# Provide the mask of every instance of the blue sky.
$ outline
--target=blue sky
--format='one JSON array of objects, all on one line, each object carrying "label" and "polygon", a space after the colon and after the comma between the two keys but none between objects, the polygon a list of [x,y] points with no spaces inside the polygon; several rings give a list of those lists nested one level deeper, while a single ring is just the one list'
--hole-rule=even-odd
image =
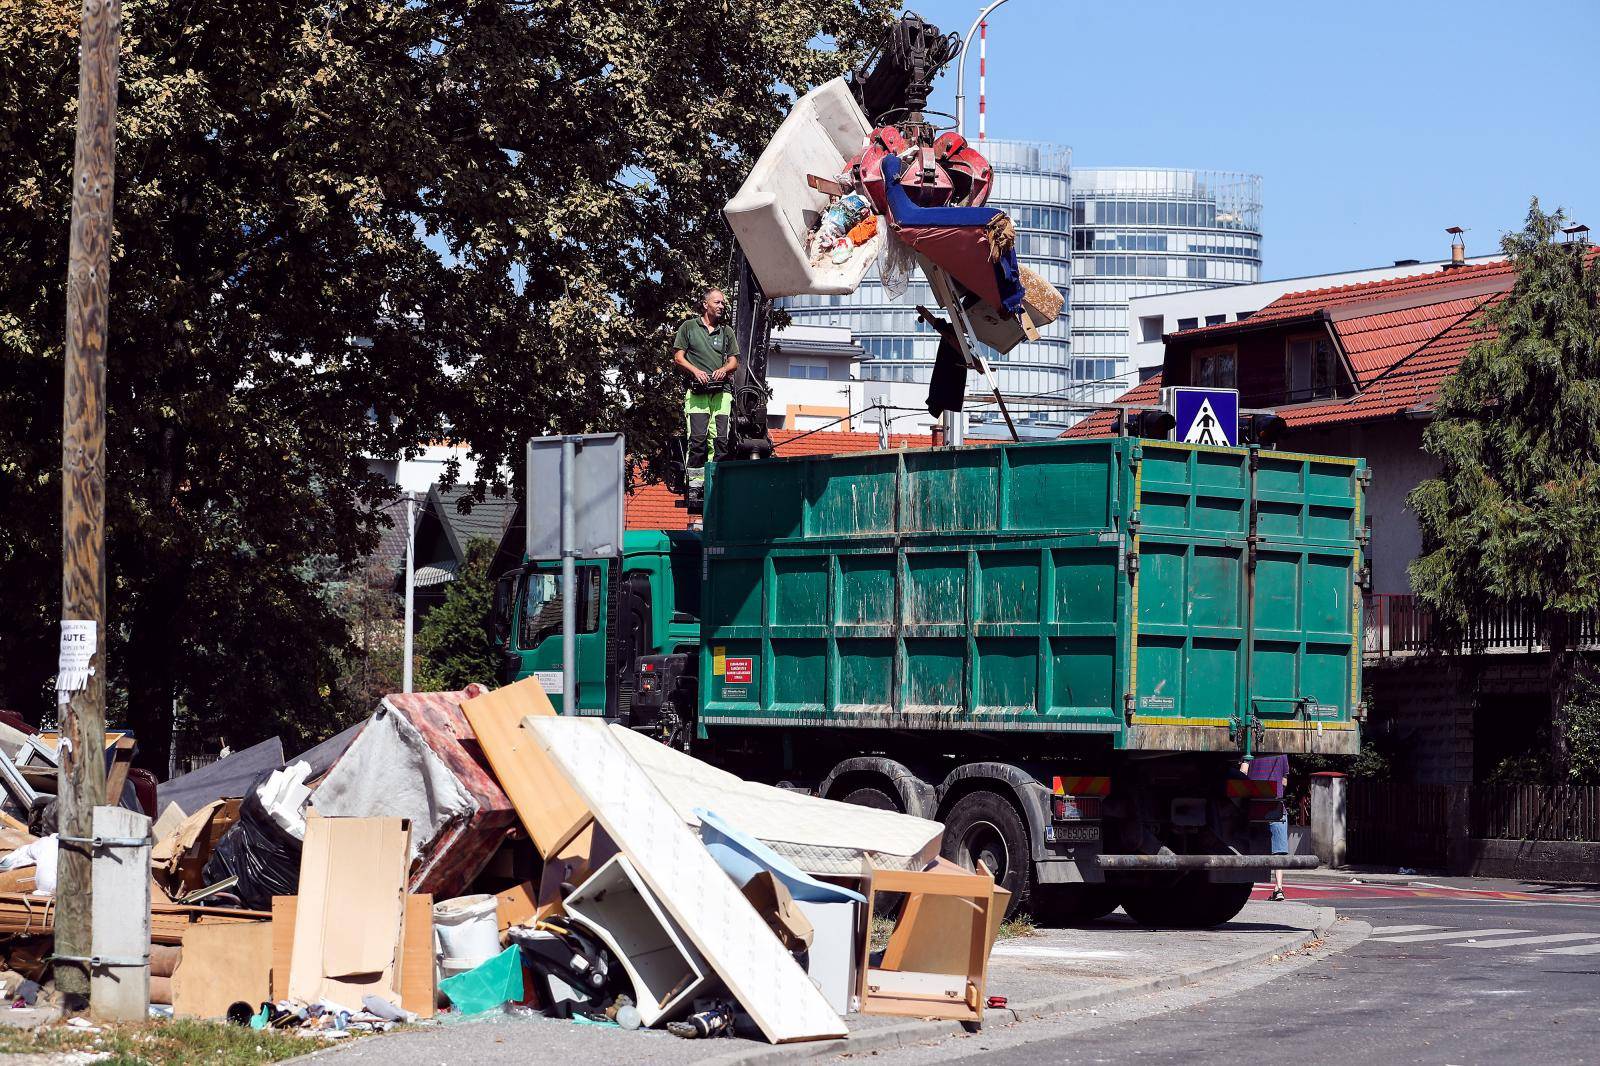
[{"label": "blue sky", "polygon": [[[1600,39],[1600,0],[1525,0],[1519,3],[1345,0],[1340,3],[1068,2],[1064,0],[1010,0],[992,16],[989,29],[988,135],[1070,144],[1075,166],[1179,166],[1248,171],[1264,176],[1264,279],[1385,265],[1398,258],[1438,259],[1447,256],[1446,226],[1464,225],[1469,254],[1495,252],[1500,234],[1520,226],[1531,195],[1600,231],[1600,83],[1595,56]],[[975,0],[917,0],[908,6],[944,29],[964,32],[982,6]],[[968,136],[976,137],[977,38],[967,73]],[[954,66],[937,82],[933,106],[953,110]]]}]

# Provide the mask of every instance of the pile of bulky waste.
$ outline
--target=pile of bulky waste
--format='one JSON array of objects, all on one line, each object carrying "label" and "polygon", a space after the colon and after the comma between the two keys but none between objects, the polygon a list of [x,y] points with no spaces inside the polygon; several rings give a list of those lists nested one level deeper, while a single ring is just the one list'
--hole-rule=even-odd
[{"label": "pile of bulky waste", "polygon": [[[150,931],[147,962],[150,1012],[337,1038],[391,1027],[522,1014],[701,1038],[735,1034],[780,1042],[844,1037],[853,1012],[982,1021],[988,953],[1009,897],[982,867],[972,873],[940,857],[940,823],[749,781],[604,719],[558,716],[535,678],[501,688],[389,695],[366,721],[290,760],[275,738],[163,783],[132,767],[133,737],[107,734],[108,793],[148,835]],[[0,722],[0,933],[0,990],[17,1007],[51,1004],[58,836],[53,825],[58,740],[15,721]],[[892,893],[897,918],[886,946],[874,951],[869,935],[875,897]]]}]

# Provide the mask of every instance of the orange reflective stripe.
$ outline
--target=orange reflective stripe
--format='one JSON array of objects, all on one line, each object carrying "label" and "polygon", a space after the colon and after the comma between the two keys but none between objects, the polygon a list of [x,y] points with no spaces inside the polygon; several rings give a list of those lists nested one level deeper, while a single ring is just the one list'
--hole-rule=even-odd
[{"label": "orange reflective stripe", "polygon": [[1110,777],[1104,776],[1069,775],[1071,776],[1054,776],[1053,781],[1053,793],[1057,795],[1108,796],[1110,789]]}]

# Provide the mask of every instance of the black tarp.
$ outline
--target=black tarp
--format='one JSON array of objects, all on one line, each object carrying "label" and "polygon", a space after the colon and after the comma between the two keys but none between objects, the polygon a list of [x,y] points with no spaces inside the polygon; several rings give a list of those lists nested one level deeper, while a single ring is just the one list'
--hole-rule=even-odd
[{"label": "black tarp", "polygon": [[159,786],[157,799],[158,813],[165,810],[169,803],[176,803],[187,816],[214,800],[243,797],[252,784],[266,772],[284,766],[284,751],[281,739],[274,737],[192,772],[173,779]]}]

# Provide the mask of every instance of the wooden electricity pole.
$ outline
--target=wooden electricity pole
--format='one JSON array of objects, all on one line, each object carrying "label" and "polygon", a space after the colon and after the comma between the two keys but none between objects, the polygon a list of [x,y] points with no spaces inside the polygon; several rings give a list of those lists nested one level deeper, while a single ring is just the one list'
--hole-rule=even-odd
[{"label": "wooden electricity pole", "polygon": [[87,964],[67,961],[92,956],[91,850],[84,841],[93,836],[93,808],[105,802],[105,615],[106,593],[104,529],[105,495],[105,386],[120,16],[120,0],[83,0],[79,64],[80,74],[67,287],[63,414],[62,546],[63,556],[61,657],[56,694],[62,739],[58,792],[58,825],[61,836],[81,839],[62,843],[59,854],[55,953],[66,958],[53,968],[65,1011],[80,1010],[86,1005],[90,981]]}]

